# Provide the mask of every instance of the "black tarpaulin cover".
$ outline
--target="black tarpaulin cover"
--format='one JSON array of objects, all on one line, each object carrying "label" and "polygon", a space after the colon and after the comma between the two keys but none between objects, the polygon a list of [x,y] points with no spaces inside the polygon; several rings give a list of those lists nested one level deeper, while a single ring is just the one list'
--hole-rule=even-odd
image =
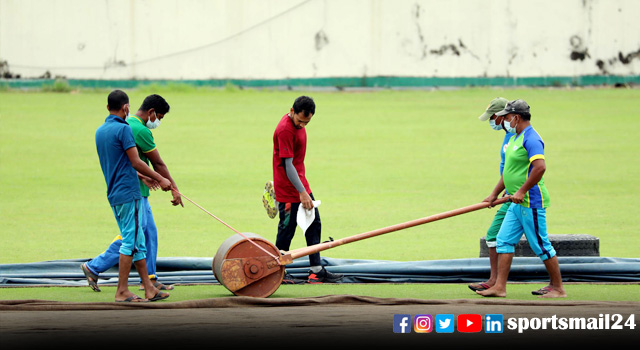
[{"label": "black tarpaulin cover", "polygon": [[[344,274],[343,283],[458,283],[475,282],[488,278],[490,269],[488,258],[478,258],[443,260],[407,261],[395,261],[338,259],[322,257],[323,263],[330,271]],[[76,286],[86,285],[86,280],[80,268],[81,264],[90,259],[73,259],[17,264],[0,264],[0,286],[33,285],[53,285]],[[586,257],[558,257],[564,282],[640,282],[640,258]],[[212,272],[212,258],[192,257],[168,257],[157,259],[157,273],[159,280],[166,284],[211,283],[218,283]],[[514,257],[509,277],[509,281],[528,282],[547,282],[549,277],[541,260],[536,257]],[[306,278],[309,268],[308,257],[301,257],[285,268],[295,277]],[[117,284],[117,266],[100,275],[99,284]],[[131,284],[139,283],[137,274],[134,269],[129,280]]]}]

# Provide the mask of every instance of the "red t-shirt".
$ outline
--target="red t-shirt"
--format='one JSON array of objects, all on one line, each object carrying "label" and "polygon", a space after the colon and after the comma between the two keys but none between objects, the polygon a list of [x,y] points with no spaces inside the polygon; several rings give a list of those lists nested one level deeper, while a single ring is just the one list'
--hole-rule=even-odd
[{"label": "red t-shirt", "polygon": [[306,152],[307,138],[305,128],[297,129],[287,113],[285,114],[276,127],[273,138],[273,173],[276,201],[284,203],[300,203],[299,193],[292,183],[288,179],[282,158],[293,158],[292,162],[305,189],[310,195],[311,191],[308,182],[305,176],[305,168],[304,161]]}]

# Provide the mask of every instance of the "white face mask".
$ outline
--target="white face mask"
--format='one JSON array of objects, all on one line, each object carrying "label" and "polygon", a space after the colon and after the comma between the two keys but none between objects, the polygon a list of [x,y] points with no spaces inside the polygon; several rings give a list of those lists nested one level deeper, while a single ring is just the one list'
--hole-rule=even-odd
[{"label": "white face mask", "polygon": [[151,122],[151,118],[146,122],[146,126],[150,129],[154,129],[158,127],[160,124],[160,120],[157,116],[154,110],[154,114],[155,120],[154,122]]},{"label": "white face mask", "polygon": [[496,124],[495,121],[490,119],[489,122],[490,127],[494,130],[499,131],[499,130],[503,130],[502,125],[503,124]]}]

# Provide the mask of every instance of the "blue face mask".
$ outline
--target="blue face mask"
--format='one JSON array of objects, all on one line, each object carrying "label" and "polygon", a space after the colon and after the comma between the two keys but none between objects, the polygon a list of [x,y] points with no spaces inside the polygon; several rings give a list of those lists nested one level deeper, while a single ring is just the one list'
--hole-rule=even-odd
[{"label": "blue face mask", "polygon": [[504,126],[507,131],[507,132],[512,133],[516,133],[516,128],[517,124],[512,126],[511,123],[511,122],[505,120],[504,122]]},{"label": "blue face mask", "polygon": [[490,127],[495,130],[498,131],[503,130],[502,125],[500,124],[496,124],[495,121],[490,119],[489,122]]}]

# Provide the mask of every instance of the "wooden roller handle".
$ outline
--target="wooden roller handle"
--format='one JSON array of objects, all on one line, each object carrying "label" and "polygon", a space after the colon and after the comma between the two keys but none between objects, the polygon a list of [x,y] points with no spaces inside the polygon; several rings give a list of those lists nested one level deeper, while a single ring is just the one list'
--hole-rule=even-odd
[{"label": "wooden roller handle", "polygon": [[[482,202],[480,203],[418,219],[378,229],[333,241],[318,244],[290,251],[285,254],[290,256],[292,260],[301,257],[309,255],[345,244],[380,235],[408,228],[443,219],[489,207],[489,202]],[[492,202],[494,206],[510,201],[511,196],[506,196]]]}]

